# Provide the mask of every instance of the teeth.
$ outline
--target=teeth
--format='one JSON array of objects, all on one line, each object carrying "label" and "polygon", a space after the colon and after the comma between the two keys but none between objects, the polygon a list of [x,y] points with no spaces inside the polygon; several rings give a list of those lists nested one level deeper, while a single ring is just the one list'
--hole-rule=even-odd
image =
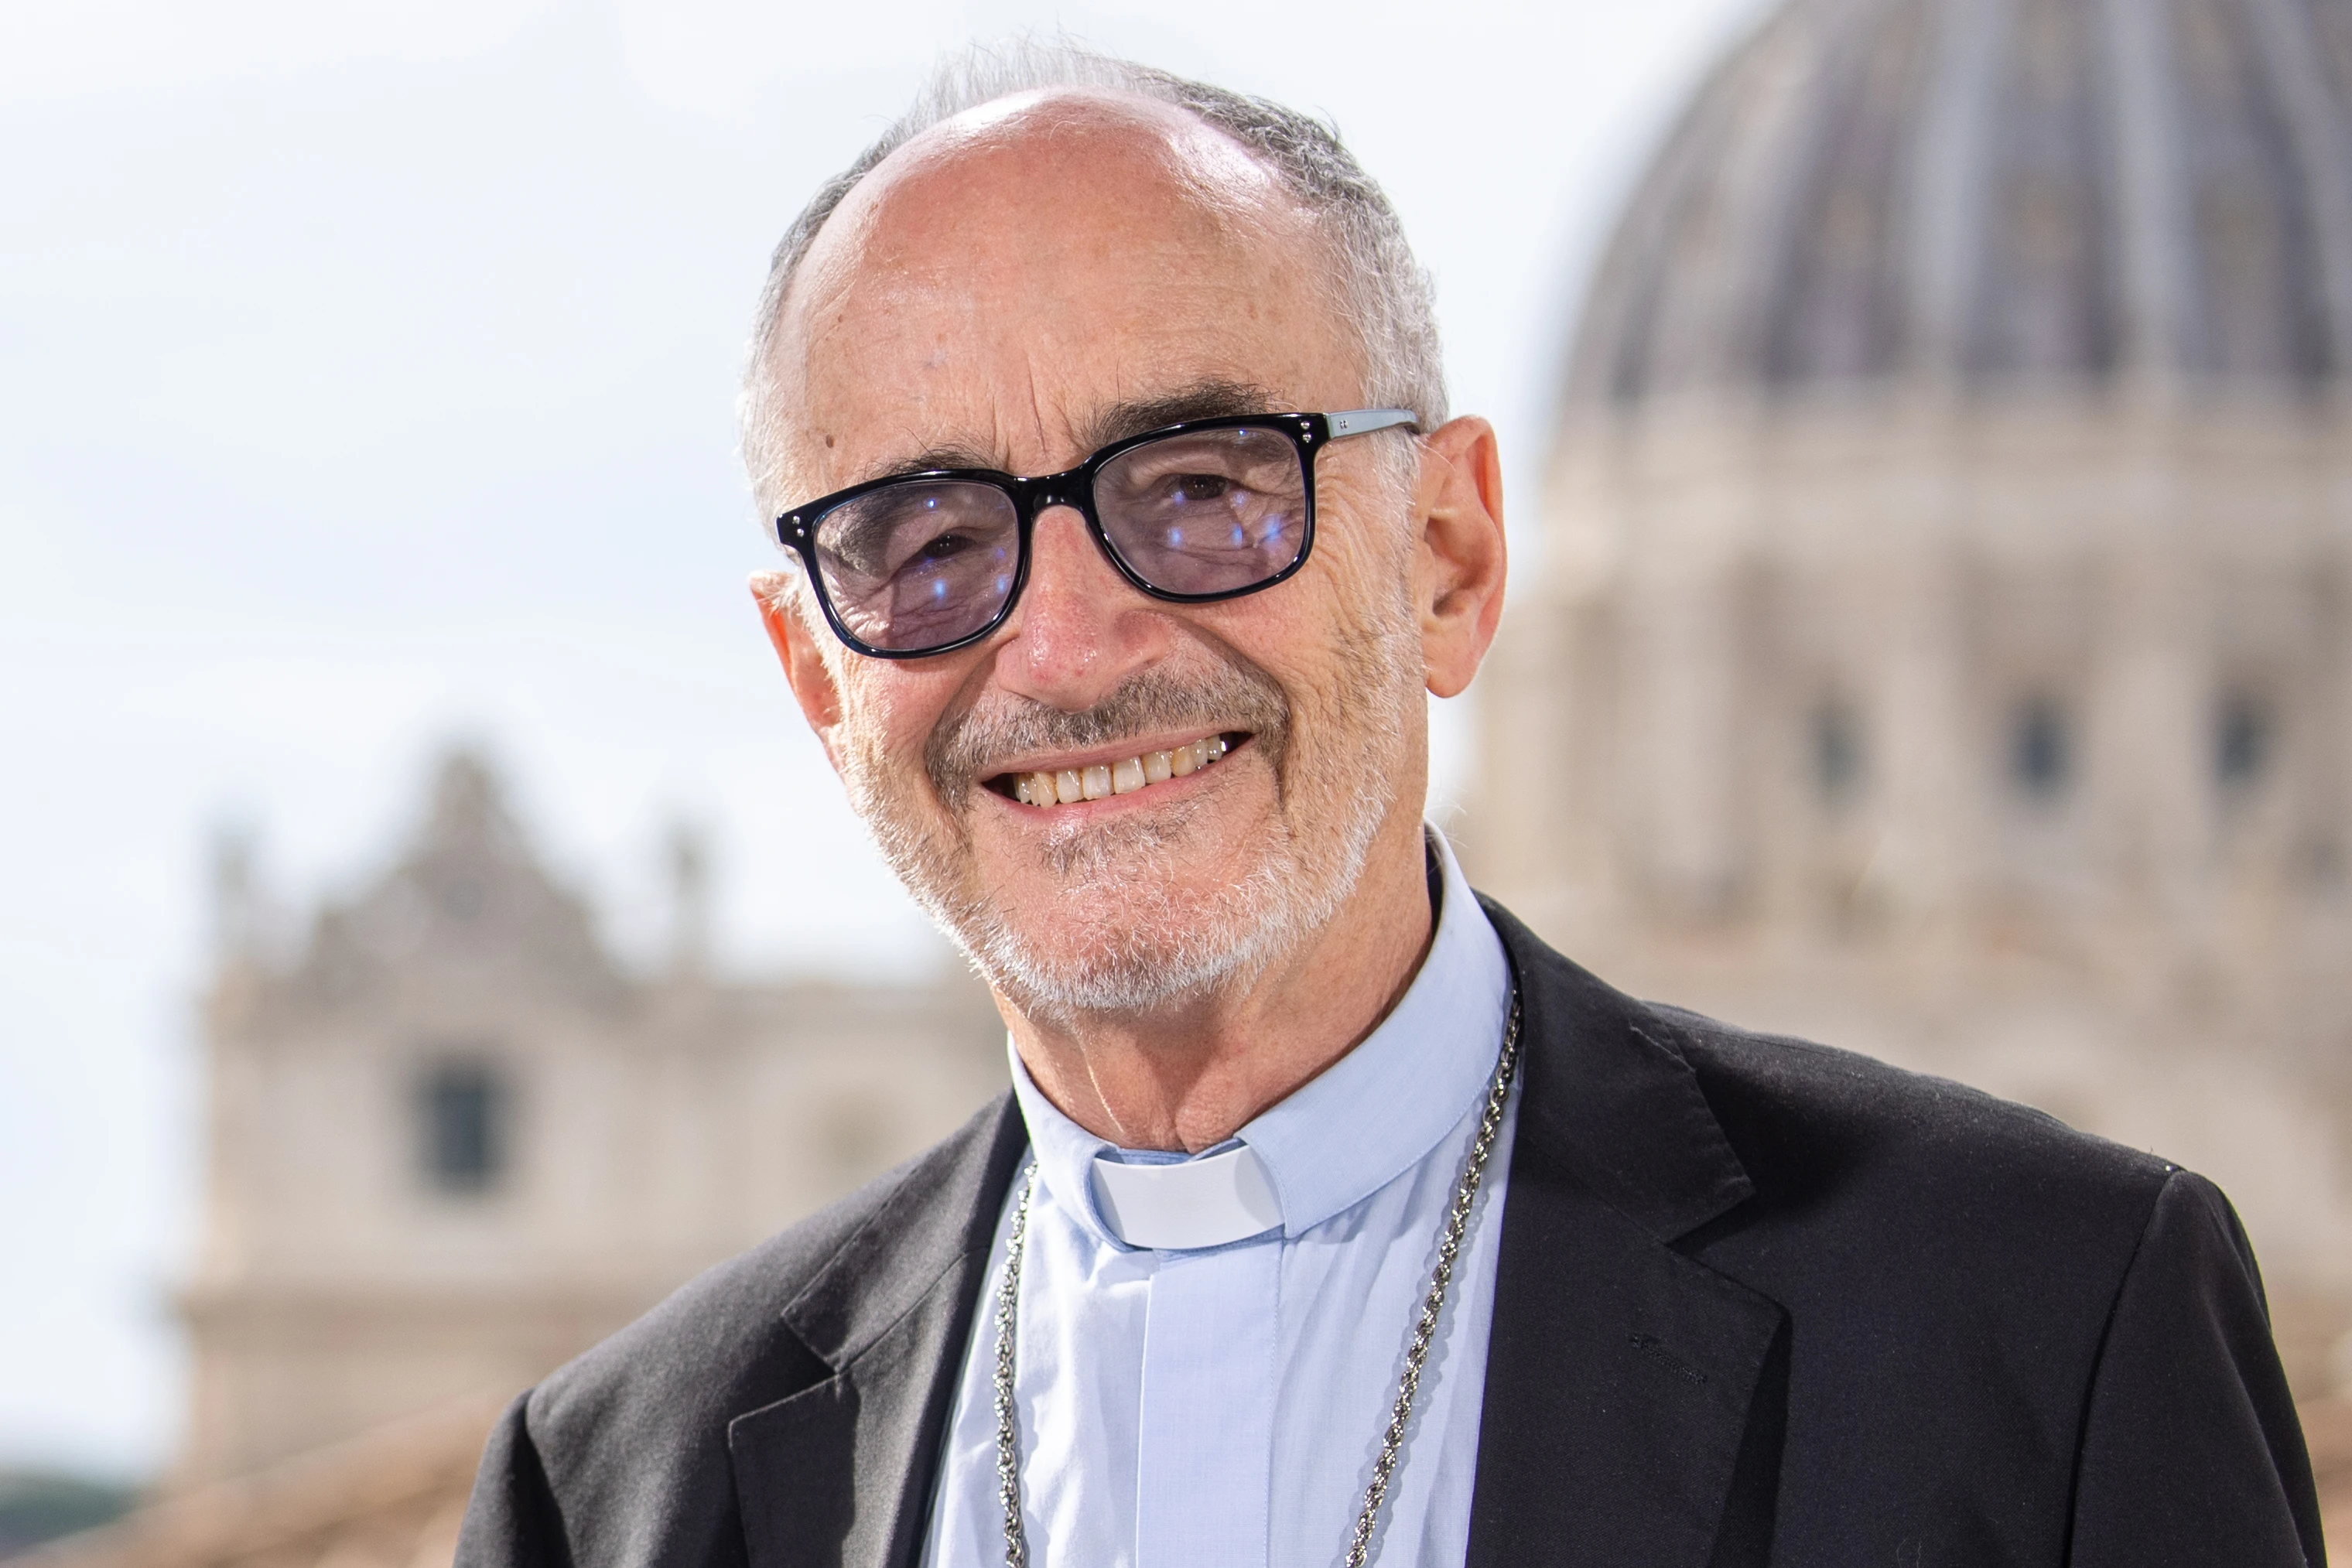
[{"label": "teeth", "polygon": [[1227,755],[1229,747],[1222,736],[1212,736],[1170,750],[1152,752],[1111,764],[1054,772],[1039,771],[1016,776],[1012,786],[1014,798],[1026,805],[1044,807],[1132,793],[1175,778],[1183,778]]}]

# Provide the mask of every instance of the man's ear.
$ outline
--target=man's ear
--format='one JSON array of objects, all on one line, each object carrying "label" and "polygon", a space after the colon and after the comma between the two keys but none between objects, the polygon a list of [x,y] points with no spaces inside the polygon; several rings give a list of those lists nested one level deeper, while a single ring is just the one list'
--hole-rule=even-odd
[{"label": "man's ear", "polygon": [[1468,686],[1494,637],[1503,603],[1507,566],[1498,448],[1492,426],[1481,418],[1456,418],[1424,438],[1413,513],[1421,524],[1413,578],[1429,691],[1441,697],[1452,697]]},{"label": "man's ear", "polygon": [[834,742],[842,716],[841,695],[820,645],[801,614],[793,607],[790,583],[782,571],[754,572],[749,584],[768,636],[779,658],[790,687],[806,720],[838,772],[841,764]]}]

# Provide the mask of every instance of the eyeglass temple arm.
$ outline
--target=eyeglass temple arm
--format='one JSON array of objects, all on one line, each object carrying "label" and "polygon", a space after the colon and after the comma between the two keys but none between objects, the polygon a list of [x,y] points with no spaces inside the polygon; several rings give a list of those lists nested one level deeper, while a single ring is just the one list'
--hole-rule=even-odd
[{"label": "eyeglass temple arm", "polygon": [[1328,413],[1325,416],[1329,431],[1329,438],[1335,440],[1402,425],[1412,426],[1418,430],[1417,415],[1411,411],[1389,409],[1369,409]]}]

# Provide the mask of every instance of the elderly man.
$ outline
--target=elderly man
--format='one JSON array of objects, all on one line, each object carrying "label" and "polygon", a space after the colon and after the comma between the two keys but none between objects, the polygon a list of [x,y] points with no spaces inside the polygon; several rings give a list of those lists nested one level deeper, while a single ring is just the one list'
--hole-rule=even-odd
[{"label": "elderly man", "polygon": [[2222,1197],[2196,1176],[1962,1089],[1621,997],[1470,892],[1444,839],[1424,825],[1425,700],[1468,685],[1499,616],[1506,563],[1495,437],[1483,421],[1447,418],[1427,286],[1383,197],[1326,128],[1277,107],[1095,57],[1051,53],[963,68],[816,198],[781,246],[758,320],[744,409],[753,480],[793,565],[756,586],[792,690],[885,854],[992,986],[1010,1032],[1013,1091],[929,1155],[708,1277],[516,1403],[490,1442],[458,1557],[467,1564],[1319,1565],[1326,1564],[2277,1564],[2320,1560],[2312,1485],[2246,1245]]}]

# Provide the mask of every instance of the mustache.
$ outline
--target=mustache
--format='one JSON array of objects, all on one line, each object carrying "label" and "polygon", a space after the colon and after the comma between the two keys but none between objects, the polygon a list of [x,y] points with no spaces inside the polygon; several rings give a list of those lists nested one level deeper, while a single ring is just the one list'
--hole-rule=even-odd
[{"label": "mustache", "polygon": [[960,811],[970,790],[1002,757],[1034,751],[1088,749],[1168,728],[1250,732],[1278,772],[1290,725],[1290,704],[1273,678],[1247,661],[1229,658],[1203,675],[1182,677],[1157,667],[1139,671],[1088,709],[1062,710],[1031,699],[1006,695],[953,716],[939,724],[925,746],[925,768],[941,800]]}]

